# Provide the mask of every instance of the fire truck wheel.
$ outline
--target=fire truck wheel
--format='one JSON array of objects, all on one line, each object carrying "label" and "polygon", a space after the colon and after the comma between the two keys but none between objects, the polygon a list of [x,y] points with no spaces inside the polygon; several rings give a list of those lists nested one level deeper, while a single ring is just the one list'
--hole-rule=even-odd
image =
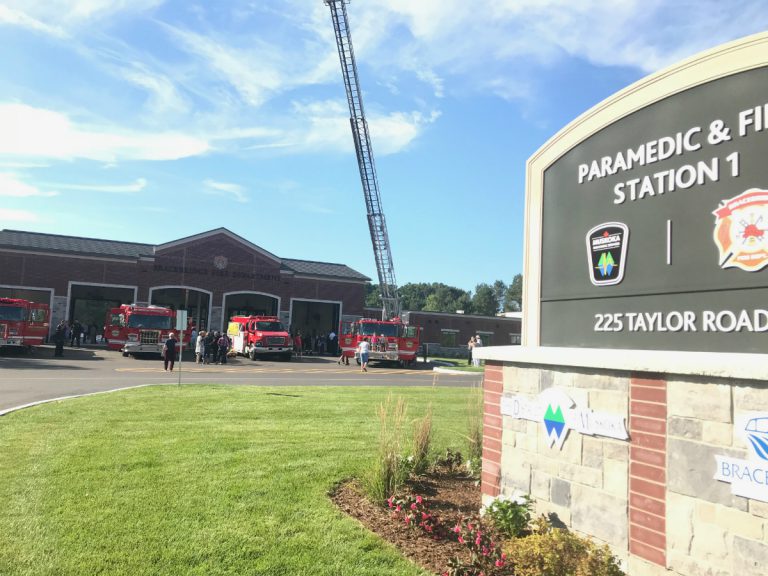
[{"label": "fire truck wheel", "polygon": [[357,365],[361,365],[361,361],[360,361],[359,357],[357,357],[355,358]]},{"label": "fire truck wheel", "polygon": [[256,352],[255,348],[251,348],[248,353],[248,358],[249,356],[250,360],[255,361],[256,359]]},{"label": "fire truck wheel", "polygon": [[128,357],[129,355],[130,354],[126,351],[123,351],[122,354],[123,357]]}]

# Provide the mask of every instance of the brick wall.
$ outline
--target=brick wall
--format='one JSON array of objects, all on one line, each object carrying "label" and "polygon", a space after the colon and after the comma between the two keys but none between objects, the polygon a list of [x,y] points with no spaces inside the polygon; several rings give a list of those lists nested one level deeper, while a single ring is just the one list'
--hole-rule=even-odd
[{"label": "brick wall", "polygon": [[502,438],[502,419],[500,409],[500,403],[503,390],[503,369],[501,364],[488,361],[485,366],[483,389],[484,396],[483,439],[483,454],[481,484],[481,491],[484,496],[494,497],[500,493]]},{"label": "brick wall", "polygon": [[633,374],[630,380],[630,414],[629,427],[630,433],[629,528],[630,552],[660,566],[666,566],[666,518],[667,444],[666,440],[667,422],[667,396],[666,381],[660,376]]}]

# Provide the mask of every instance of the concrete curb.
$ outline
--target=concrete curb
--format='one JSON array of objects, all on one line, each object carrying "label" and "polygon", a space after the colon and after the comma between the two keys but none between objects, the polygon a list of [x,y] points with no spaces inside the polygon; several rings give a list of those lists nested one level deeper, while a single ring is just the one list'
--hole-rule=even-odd
[{"label": "concrete curb", "polygon": [[124,387],[88,393],[65,396],[49,399],[42,400],[26,404],[0,410],[0,417],[13,412],[32,407],[48,403],[96,395],[138,388],[161,385],[169,385],[169,383],[159,383],[155,384],[144,384]]}]

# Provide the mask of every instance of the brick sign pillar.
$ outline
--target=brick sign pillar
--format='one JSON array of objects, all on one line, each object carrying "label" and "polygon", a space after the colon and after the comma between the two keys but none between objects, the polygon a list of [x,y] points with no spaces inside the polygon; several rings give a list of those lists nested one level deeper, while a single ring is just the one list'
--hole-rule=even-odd
[{"label": "brick sign pillar", "polygon": [[660,376],[654,376],[633,374],[630,381],[630,429],[629,538],[630,553],[666,568],[666,500],[667,460],[666,443],[667,399],[666,381]]},{"label": "brick sign pillar", "polygon": [[500,492],[500,482],[502,439],[502,419],[500,409],[500,403],[503,391],[503,368],[500,362],[486,361],[483,385],[484,400],[483,405],[483,440],[481,486],[481,492],[483,496],[496,497]]}]

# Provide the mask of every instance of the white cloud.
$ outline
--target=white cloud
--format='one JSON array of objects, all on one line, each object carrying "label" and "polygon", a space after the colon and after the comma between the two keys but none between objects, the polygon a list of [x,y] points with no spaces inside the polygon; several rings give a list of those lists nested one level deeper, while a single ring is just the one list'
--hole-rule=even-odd
[{"label": "white cloud", "polygon": [[120,14],[147,12],[162,4],[166,0],[4,0],[4,6],[0,8],[0,14],[4,10],[15,15],[16,21],[11,23],[31,28],[28,22],[38,22],[34,29],[56,36],[62,36],[66,34],[65,30],[87,25],[96,21],[113,17]]},{"label": "white cloud", "polygon": [[143,178],[139,178],[132,183],[128,184],[71,184],[53,183],[49,186],[62,190],[89,191],[120,194],[127,194],[140,192],[146,187],[147,181]]},{"label": "white cloud", "polygon": [[55,191],[44,191],[23,181],[17,174],[11,173],[0,173],[0,197],[51,197],[59,194]]},{"label": "white cloud", "polygon": [[60,38],[64,38],[68,35],[60,26],[54,25],[49,25],[33,17],[22,11],[6,5],[0,5],[0,24],[4,24],[13,25],[39,32],[52,36]]},{"label": "white cloud", "polygon": [[203,154],[211,148],[206,140],[185,134],[172,132],[140,132],[113,125],[100,126],[76,125],[67,115],[51,110],[33,107],[23,104],[0,104],[0,125],[3,129],[0,133],[0,156],[6,155],[11,158],[28,157],[67,160],[82,158],[110,162],[121,160],[171,160]]},{"label": "white cloud", "polygon": [[203,183],[206,188],[205,192],[209,194],[228,195],[232,197],[237,201],[241,203],[245,203],[249,201],[249,199],[243,186],[234,183],[220,182],[210,179],[206,179]]},{"label": "white cloud", "polygon": [[6,221],[29,222],[37,222],[40,220],[38,215],[30,211],[0,208],[0,222]]},{"label": "white cloud", "polygon": [[[293,107],[297,117],[301,119],[301,129],[285,137],[294,147],[304,150],[334,150],[354,151],[354,145],[349,120],[349,110],[343,102],[334,100],[305,103],[294,102]],[[434,111],[427,116],[419,111],[407,112],[394,112],[387,115],[367,114],[369,129],[375,154],[380,155],[394,154],[404,149],[414,141],[427,126],[438,119],[441,113]]]}]

